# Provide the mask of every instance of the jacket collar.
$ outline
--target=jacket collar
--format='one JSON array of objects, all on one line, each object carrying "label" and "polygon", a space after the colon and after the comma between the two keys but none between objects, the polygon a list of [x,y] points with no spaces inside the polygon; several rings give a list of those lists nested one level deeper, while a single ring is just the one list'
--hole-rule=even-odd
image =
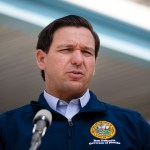
[{"label": "jacket collar", "polygon": [[105,103],[104,103],[97,99],[96,95],[91,91],[90,92],[90,99],[86,106],[84,107],[83,108],[81,111],[86,112],[103,112],[107,111],[107,107],[106,107]]},{"label": "jacket collar", "polygon": [[43,109],[52,110],[46,101],[44,97],[44,93],[41,93],[39,97],[38,101],[31,101],[31,105],[33,108],[38,110]]}]

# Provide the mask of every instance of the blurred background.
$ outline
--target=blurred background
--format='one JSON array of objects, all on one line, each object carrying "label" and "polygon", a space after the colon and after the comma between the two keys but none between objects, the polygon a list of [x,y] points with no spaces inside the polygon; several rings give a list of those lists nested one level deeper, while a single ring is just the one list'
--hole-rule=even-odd
[{"label": "blurred background", "polygon": [[80,0],[64,0],[66,1],[50,0],[0,0],[0,49],[0,113],[20,106],[26,104],[30,103],[31,100],[37,100],[39,95],[44,89],[44,85],[35,61],[35,55],[37,39],[39,32],[54,19],[70,14],[81,15],[90,21],[99,35],[101,40],[101,46],[96,68],[96,74],[89,88],[94,91],[100,100],[115,105],[135,110],[139,112],[150,122],[150,0],[88,0],[84,1]]}]

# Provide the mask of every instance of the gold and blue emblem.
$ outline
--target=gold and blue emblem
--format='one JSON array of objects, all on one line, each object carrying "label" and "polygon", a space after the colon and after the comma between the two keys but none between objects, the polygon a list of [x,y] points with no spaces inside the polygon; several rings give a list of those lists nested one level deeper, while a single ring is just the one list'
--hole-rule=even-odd
[{"label": "gold and blue emblem", "polygon": [[99,121],[95,123],[94,123],[90,129],[91,134],[95,137],[100,138],[98,139],[103,139],[103,140],[112,138],[116,133],[116,129],[114,125],[111,123],[107,121]]}]

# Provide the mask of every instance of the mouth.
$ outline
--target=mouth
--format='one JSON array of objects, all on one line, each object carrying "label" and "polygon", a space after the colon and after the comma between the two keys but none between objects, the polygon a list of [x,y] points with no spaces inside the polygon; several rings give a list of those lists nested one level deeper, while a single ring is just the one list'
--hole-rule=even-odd
[{"label": "mouth", "polygon": [[77,74],[81,74],[82,76],[83,73],[79,71],[73,71],[69,73]]},{"label": "mouth", "polygon": [[74,79],[79,79],[83,77],[84,75],[85,74],[81,71],[75,70],[68,72],[69,77],[70,77]]}]

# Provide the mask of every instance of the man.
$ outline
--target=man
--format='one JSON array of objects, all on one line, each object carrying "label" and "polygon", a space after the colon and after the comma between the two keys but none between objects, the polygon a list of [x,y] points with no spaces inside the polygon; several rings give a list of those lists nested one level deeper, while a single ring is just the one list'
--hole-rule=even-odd
[{"label": "man", "polygon": [[37,64],[42,74],[42,76],[45,82],[45,90],[40,96],[38,102],[34,101],[30,104],[14,110],[5,113],[0,116],[0,150],[25,150],[29,149],[31,141],[33,124],[32,121],[37,112],[42,109],[47,109],[52,113],[53,119],[51,126],[48,128],[46,133],[38,150],[111,150],[150,150],[150,126],[139,113],[107,104],[99,101],[93,93],[89,91],[88,86],[95,72],[96,56],[97,58],[100,43],[99,38],[88,21],[80,16],[70,15],[56,20],[51,23],[45,28],[42,31],[39,35],[37,46],[36,56]]}]

